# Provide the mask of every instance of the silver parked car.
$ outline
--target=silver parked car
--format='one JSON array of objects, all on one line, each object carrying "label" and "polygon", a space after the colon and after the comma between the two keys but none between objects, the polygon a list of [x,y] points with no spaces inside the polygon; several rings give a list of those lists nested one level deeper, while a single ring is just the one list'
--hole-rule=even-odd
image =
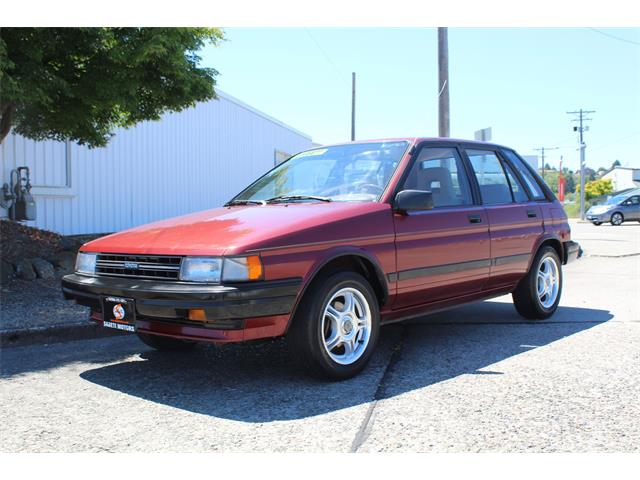
[{"label": "silver parked car", "polygon": [[610,198],[603,204],[592,206],[586,213],[586,218],[597,226],[609,221],[613,226],[618,226],[627,221],[640,221],[640,189],[630,190]]}]

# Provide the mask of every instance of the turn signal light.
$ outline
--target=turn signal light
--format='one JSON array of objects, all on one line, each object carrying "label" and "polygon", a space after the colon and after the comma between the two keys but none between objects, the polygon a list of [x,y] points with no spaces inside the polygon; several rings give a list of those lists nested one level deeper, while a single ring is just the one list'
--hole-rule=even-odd
[{"label": "turn signal light", "polygon": [[255,255],[256,256],[251,256],[247,257],[247,261],[248,273],[249,280],[261,280],[263,273],[262,263],[259,256]]},{"label": "turn signal light", "polygon": [[188,314],[188,316],[189,320],[196,321],[206,321],[206,317],[205,310],[203,309],[189,309]]}]

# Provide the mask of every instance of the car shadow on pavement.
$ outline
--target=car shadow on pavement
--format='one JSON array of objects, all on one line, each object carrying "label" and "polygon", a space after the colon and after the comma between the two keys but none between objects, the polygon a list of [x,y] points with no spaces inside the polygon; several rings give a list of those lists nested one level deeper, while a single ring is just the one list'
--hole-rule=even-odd
[{"label": "car shadow on pavement", "polygon": [[484,302],[425,317],[417,321],[383,328],[379,345],[370,365],[358,377],[342,382],[324,382],[306,377],[288,354],[283,340],[277,340],[255,344],[243,344],[221,347],[203,346],[189,352],[175,353],[144,351],[138,358],[84,371],[79,375],[87,381],[149,401],[191,412],[244,422],[267,422],[299,419],[328,413],[405,393],[465,374],[491,375],[500,373],[486,368],[498,362],[597,326],[613,318],[608,311],[583,308],[560,307],[550,322],[523,322],[513,312],[513,305],[494,302]]},{"label": "car shadow on pavement", "polygon": [[15,346],[3,346],[0,350],[0,378],[10,378],[18,375],[36,372],[44,372],[72,364],[103,364],[122,360],[140,352],[141,343],[135,336],[123,335],[111,335],[107,337],[43,344],[35,344]]}]

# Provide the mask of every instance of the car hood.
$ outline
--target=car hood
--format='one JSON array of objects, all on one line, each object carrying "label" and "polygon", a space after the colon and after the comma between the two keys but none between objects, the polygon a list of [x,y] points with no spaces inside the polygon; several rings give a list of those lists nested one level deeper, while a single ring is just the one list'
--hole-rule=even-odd
[{"label": "car hood", "polygon": [[606,212],[609,210],[613,209],[616,205],[594,205],[588,209],[587,213],[598,214]]},{"label": "car hood", "polygon": [[356,216],[368,225],[367,235],[382,234],[384,229],[376,217],[391,210],[388,204],[372,202],[332,202],[328,203],[300,203],[223,207],[152,223],[100,238],[83,245],[81,250],[87,252],[184,255],[212,255],[239,254],[251,250],[349,238],[363,236],[356,231],[350,236],[349,227]]}]

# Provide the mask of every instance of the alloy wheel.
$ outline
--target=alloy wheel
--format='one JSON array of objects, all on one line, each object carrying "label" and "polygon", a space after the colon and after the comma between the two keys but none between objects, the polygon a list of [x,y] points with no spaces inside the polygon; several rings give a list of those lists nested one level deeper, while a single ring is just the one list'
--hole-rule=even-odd
[{"label": "alloy wheel", "polygon": [[539,301],[544,308],[550,308],[555,302],[557,298],[559,290],[559,278],[560,278],[558,265],[557,265],[553,257],[545,257],[540,264],[537,275],[537,292]]},{"label": "alloy wheel", "polygon": [[323,343],[325,350],[333,361],[342,365],[350,365],[357,361],[363,354],[367,348],[371,335],[372,323],[372,316],[370,307],[364,295],[355,288],[348,287],[339,290],[331,296],[324,309],[322,323]]},{"label": "alloy wheel", "polygon": [[618,226],[622,224],[623,220],[623,218],[621,214],[619,213],[614,213],[611,218],[611,223],[616,226]]}]

